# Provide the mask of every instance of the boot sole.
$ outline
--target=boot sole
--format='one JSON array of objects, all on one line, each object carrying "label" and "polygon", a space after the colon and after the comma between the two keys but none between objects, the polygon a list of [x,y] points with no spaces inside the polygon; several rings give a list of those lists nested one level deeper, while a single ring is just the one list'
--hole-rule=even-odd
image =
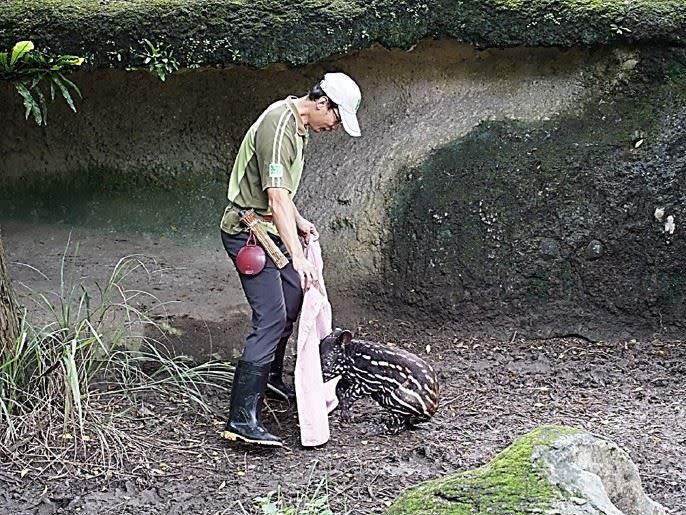
[{"label": "boot sole", "polygon": [[283,447],[283,442],[273,441],[257,440],[244,437],[244,436],[228,431],[224,431],[221,435],[222,438],[231,441],[237,441],[269,447]]}]

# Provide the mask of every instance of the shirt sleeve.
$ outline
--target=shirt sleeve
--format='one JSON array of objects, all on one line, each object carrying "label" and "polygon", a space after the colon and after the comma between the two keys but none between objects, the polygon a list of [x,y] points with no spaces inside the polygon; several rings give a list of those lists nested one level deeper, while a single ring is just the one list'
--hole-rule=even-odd
[{"label": "shirt sleeve", "polygon": [[296,157],[296,145],[295,136],[296,124],[293,112],[288,108],[278,116],[269,116],[265,118],[258,128],[255,137],[255,148],[261,180],[263,190],[274,187],[287,189],[291,194],[294,189],[294,181],[291,175],[291,167]]}]

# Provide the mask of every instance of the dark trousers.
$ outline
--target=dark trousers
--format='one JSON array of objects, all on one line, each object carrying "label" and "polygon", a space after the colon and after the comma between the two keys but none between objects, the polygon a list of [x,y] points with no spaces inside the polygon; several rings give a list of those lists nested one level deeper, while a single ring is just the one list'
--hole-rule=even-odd
[{"label": "dark trousers", "polygon": [[[288,338],[292,333],[293,325],[299,314],[302,306],[303,294],[298,273],[294,269],[291,262],[283,269],[278,270],[268,254],[266,264],[260,273],[254,276],[247,276],[239,273],[241,283],[247,299],[252,309],[252,330],[247,339],[241,360],[260,365],[272,363],[277,345],[282,338]],[[235,267],[235,260],[239,250],[244,246],[248,236],[247,232],[236,235],[230,235],[222,231],[221,235],[224,246]],[[289,257],[286,248],[278,238],[273,238],[284,254]]]}]

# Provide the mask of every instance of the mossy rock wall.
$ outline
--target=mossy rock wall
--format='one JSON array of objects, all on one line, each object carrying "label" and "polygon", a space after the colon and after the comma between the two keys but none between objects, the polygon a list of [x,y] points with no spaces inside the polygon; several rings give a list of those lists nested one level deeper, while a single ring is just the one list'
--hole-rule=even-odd
[{"label": "mossy rock wall", "polygon": [[686,103],[683,55],[645,53],[639,60],[627,61],[627,68],[637,64],[631,81],[622,81],[594,95],[576,109],[531,124],[513,120],[484,121],[470,133],[434,151],[420,166],[407,169],[393,198],[392,236],[387,247],[386,279],[395,294],[433,319],[454,320],[456,325],[489,324],[532,336],[576,334],[592,338],[627,338],[635,332],[683,332],[686,309],[686,246],[681,225],[686,219],[686,182],[683,133],[686,122]]},{"label": "mossy rock wall", "polygon": [[444,0],[433,2],[410,0],[334,0],[282,1],[257,0],[248,2],[216,0],[112,0],[105,2],[90,0],[11,0],[0,3],[0,47],[9,47],[18,40],[33,39],[40,47],[88,56],[92,66],[124,68],[142,63],[136,53],[142,49],[143,39],[168,46],[182,66],[224,65],[234,63],[260,67],[275,63],[301,64],[315,62],[333,55],[366,48],[375,43],[406,48],[426,37],[446,37],[484,47],[529,46],[558,46],[567,47],[629,42],[683,44],[686,33],[686,5],[677,0],[636,0],[629,3],[610,0]]}]

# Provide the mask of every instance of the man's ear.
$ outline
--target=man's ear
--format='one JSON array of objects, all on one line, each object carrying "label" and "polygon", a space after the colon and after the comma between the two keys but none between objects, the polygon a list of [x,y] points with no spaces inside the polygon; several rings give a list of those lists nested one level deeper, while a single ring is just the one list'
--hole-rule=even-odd
[{"label": "man's ear", "polygon": [[329,100],[327,96],[322,96],[316,100],[316,104],[318,109],[328,109],[329,104]]}]

